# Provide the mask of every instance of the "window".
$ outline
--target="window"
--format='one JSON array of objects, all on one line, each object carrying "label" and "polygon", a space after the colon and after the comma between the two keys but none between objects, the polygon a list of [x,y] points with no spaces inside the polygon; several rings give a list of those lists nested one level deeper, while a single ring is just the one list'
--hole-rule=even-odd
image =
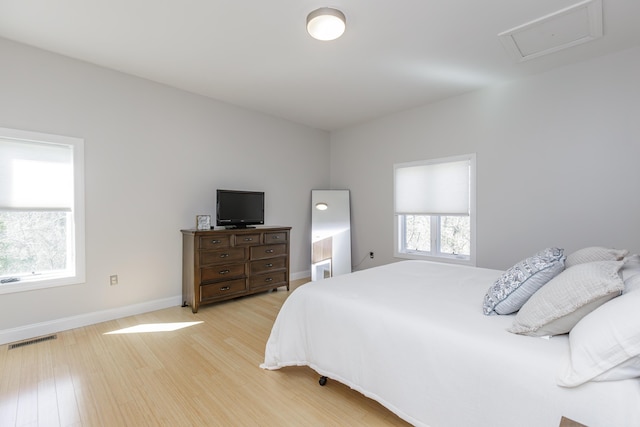
[{"label": "window", "polygon": [[424,259],[475,265],[475,154],[447,158],[398,164],[394,165],[395,256],[403,258]]},{"label": "window", "polygon": [[0,128],[0,280],[0,294],[84,282],[84,210],[83,139]]}]

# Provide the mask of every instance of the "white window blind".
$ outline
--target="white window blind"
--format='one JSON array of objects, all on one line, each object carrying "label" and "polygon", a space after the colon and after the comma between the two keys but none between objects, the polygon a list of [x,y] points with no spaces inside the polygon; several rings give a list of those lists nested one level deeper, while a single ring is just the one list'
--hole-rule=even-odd
[{"label": "white window blind", "polygon": [[73,147],[69,145],[52,143],[44,143],[0,138],[0,209],[13,210],[28,210],[71,211],[73,206],[74,183],[73,152]]},{"label": "white window blind", "polygon": [[470,215],[470,159],[432,163],[407,163],[395,165],[395,213],[401,215],[413,214],[434,215]]}]

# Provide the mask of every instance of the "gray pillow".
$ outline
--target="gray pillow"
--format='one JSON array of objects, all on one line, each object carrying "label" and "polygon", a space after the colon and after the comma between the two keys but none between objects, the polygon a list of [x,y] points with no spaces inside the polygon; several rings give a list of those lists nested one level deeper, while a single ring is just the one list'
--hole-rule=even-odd
[{"label": "gray pillow", "polygon": [[584,263],[600,261],[618,261],[623,259],[629,252],[628,250],[594,246],[592,247],[587,247],[576,251],[568,255],[566,259],[565,266],[567,268]]},{"label": "gray pillow", "polygon": [[535,336],[557,335],[567,333],[586,315],[601,305],[622,293],[624,289],[624,283],[619,273],[623,261],[601,261],[582,264],[567,269],[553,279],[532,296],[517,314],[509,331],[514,333]]},{"label": "gray pillow", "polygon": [[518,311],[527,300],[539,289],[550,280],[564,270],[564,260],[563,249],[553,247],[545,249],[530,257],[514,265],[501,275],[488,290],[484,298],[483,311],[484,315],[505,314],[510,314]]}]

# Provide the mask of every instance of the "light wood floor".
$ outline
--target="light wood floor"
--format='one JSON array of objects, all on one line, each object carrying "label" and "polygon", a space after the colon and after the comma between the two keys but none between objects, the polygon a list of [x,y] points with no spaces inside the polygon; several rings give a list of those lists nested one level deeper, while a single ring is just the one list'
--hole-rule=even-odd
[{"label": "light wood floor", "polygon": [[[297,367],[268,371],[258,368],[264,357],[264,347],[277,312],[290,292],[281,288],[278,292],[264,293],[222,303],[201,307],[196,315],[188,308],[175,307],[58,333],[56,339],[9,350],[8,345],[0,346],[0,426],[344,426],[402,426],[407,424],[377,403],[331,379],[325,387],[318,386],[318,376],[311,368]],[[202,322],[173,331],[108,334],[116,331],[145,324],[164,325],[175,323],[185,326],[189,322]],[[292,282],[292,290],[303,282]]]}]

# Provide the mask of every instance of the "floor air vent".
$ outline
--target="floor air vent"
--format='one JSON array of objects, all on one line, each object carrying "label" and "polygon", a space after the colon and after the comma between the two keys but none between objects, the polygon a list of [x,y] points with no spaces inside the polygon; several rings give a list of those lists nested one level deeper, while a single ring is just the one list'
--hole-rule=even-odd
[{"label": "floor air vent", "polygon": [[38,343],[45,341],[56,339],[57,339],[57,334],[52,334],[54,335],[50,335],[36,338],[20,342],[14,343],[9,345],[8,349],[10,350],[16,348]]}]

